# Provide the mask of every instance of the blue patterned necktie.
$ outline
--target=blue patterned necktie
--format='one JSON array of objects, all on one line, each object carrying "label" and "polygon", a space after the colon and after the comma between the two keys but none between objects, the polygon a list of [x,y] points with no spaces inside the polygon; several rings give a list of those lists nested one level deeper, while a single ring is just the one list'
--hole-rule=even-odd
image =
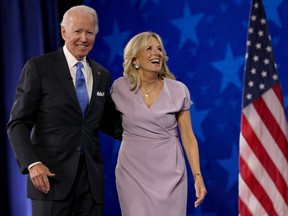
[{"label": "blue patterned necktie", "polygon": [[80,106],[81,106],[82,114],[83,118],[85,117],[86,111],[87,108],[89,103],[89,99],[86,86],[85,79],[84,75],[81,69],[82,68],[82,64],[81,62],[77,62],[76,65],[77,68],[76,73],[76,84],[75,89],[76,87],[76,92]]}]

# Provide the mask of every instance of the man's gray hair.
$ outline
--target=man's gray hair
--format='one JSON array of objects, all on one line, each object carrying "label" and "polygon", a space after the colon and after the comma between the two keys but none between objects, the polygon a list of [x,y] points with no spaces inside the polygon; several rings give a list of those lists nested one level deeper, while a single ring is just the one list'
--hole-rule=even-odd
[{"label": "man's gray hair", "polygon": [[60,25],[62,28],[66,28],[69,24],[71,17],[71,12],[77,12],[89,14],[93,15],[95,19],[96,23],[95,29],[95,33],[97,34],[99,30],[98,23],[98,19],[97,12],[92,8],[88,6],[84,5],[77,5],[72,7],[64,13],[63,18],[60,24]]}]

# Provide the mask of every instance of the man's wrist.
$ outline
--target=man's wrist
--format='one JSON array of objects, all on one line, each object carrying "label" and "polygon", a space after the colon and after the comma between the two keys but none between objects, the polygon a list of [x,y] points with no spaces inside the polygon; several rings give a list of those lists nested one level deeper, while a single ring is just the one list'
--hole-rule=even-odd
[{"label": "man's wrist", "polygon": [[41,163],[40,161],[33,163],[28,166],[28,171],[35,165]]}]

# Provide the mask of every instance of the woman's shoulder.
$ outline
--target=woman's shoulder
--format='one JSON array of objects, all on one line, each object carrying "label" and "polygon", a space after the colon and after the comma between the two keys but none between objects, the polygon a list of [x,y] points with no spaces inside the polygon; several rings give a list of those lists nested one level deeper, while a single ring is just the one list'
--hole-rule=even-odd
[{"label": "woman's shoulder", "polygon": [[129,81],[126,77],[122,76],[114,80],[112,87],[115,90],[113,91],[117,91],[117,90],[122,92],[125,91],[127,90],[125,89],[129,89],[129,85],[130,85]]},{"label": "woman's shoulder", "polygon": [[120,77],[118,77],[118,78],[114,80],[114,85],[127,85],[127,83],[129,83],[128,79],[126,77],[122,76]]},{"label": "woman's shoulder", "polygon": [[128,82],[128,79],[124,76],[122,76],[117,78],[116,77],[115,82],[120,82],[120,83],[124,82]]},{"label": "woman's shoulder", "polygon": [[182,82],[181,81],[172,79],[164,78],[165,82],[166,82],[168,87],[175,88],[183,88],[188,89],[186,85]]}]

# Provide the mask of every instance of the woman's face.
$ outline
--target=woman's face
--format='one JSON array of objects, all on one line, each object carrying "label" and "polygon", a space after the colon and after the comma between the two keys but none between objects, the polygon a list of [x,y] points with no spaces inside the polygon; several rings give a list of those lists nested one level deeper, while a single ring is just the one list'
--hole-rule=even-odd
[{"label": "woman's face", "polygon": [[158,41],[155,37],[152,37],[150,41],[147,45],[147,46],[142,49],[137,57],[133,63],[137,63],[140,65],[140,69],[142,72],[146,72],[159,73],[161,70],[163,63],[163,54],[162,47]]}]

